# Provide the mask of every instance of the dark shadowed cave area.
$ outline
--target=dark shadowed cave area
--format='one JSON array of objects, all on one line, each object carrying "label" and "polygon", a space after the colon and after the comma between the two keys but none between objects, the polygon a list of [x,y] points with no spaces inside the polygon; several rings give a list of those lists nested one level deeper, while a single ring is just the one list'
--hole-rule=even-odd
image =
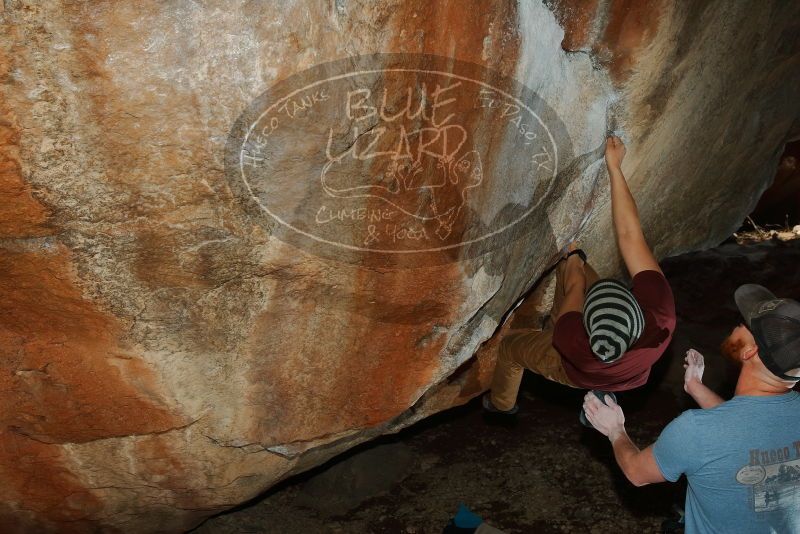
[{"label": "dark shadowed cave area", "polygon": [[800,139],[787,143],[780,157],[777,171],[773,182],[760,199],[752,215],[752,219],[758,224],[767,225],[774,227],[790,229],[800,223]]}]

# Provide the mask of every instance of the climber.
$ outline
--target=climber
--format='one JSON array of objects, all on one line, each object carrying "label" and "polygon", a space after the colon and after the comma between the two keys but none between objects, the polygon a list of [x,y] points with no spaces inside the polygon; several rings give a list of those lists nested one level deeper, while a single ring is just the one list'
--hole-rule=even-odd
[{"label": "climber", "polygon": [[541,328],[514,329],[501,333],[498,356],[490,391],[483,398],[483,408],[492,413],[513,414],[518,410],[516,399],[524,369],[528,369],[549,379],[576,388],[596,389],[602,392],[621,391],[641,386],[647,381],[651,367],[660,357],[670,342],[676,323],[674,301],[671,289],[643,235],[636,205],[620,168],[626,150],[622,140],[614,135],[606,139],[605,156],[611,187],[612,217],[618,246],[632,281],[632,289],[613,279],[598,280],[598,275],[586,261],[586,254],[570,242],[556,268],[556,289],[551,313]]},{"label": "climber", "polygon": [[609,438],[618,464],[628,479],[636,486],[668,480],[674,482],[684,473],[688,482],[685,507],[685,532],[746,532],[751,533],[800,532],[800,476],[793,476],[800,464],[800,393],[791,390],[800,378],[800,303],[790,299],[778,299],[764,287],[748,283],[735,291],[735,302],[747,324],[735,327],[722,344],[722,353],[740,367],[734,397],[726,402],[702,383],[704,360],[702,355],[691,349],[686,354],[684,389],[701,408],[686,411],[666,426],[656,442],[640,451],[626,434],[624,413],[612,399],[606,398],[604,404],[594,395],[587,395],[584,404],[586,416],[596,429]]}]

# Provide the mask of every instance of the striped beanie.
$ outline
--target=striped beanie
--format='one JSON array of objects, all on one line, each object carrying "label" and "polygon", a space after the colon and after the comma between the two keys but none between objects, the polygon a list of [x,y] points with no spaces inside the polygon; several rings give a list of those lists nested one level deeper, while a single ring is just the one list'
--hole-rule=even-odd
[{"label": "striped beanie", "polygon": [[613,279],[601,279],[592,285],[586,294],[583,317],[584,326],[588,334],[590,347],[593,353],[604,363],[610,363],[620,358],[640,337],[644,327],[644,317],[640,306],[631,292],[623,283]]}]

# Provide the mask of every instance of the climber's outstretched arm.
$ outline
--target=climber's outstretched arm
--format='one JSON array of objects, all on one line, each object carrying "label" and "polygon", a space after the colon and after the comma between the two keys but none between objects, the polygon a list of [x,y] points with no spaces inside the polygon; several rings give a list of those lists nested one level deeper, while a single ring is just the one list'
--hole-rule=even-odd
[{"label": "climber's outstretched arm", "polygon": [[621,169],[621,163],[625,154],[625,146],[620,138],[613,136],[609,136],[606,143],[605,157],[610,177],[612,206],[612,215],[618,246],[624,261],[631,277],[644,270],[652,270],[662,272],[643,234],[637,208]]}]

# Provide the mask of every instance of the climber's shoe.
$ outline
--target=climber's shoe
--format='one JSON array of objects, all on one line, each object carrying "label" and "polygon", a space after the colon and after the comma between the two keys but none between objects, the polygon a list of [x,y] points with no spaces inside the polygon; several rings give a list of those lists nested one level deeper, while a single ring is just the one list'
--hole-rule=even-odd
[{"label": "climber's shoe", "polygon": [[485,411],[492,414],[513,415],[519,411],[519,407],[516,403],[510,410],[501,410],[494,406],[491,400],[489,391],[483,395],[482,400],[482,406]]}]

